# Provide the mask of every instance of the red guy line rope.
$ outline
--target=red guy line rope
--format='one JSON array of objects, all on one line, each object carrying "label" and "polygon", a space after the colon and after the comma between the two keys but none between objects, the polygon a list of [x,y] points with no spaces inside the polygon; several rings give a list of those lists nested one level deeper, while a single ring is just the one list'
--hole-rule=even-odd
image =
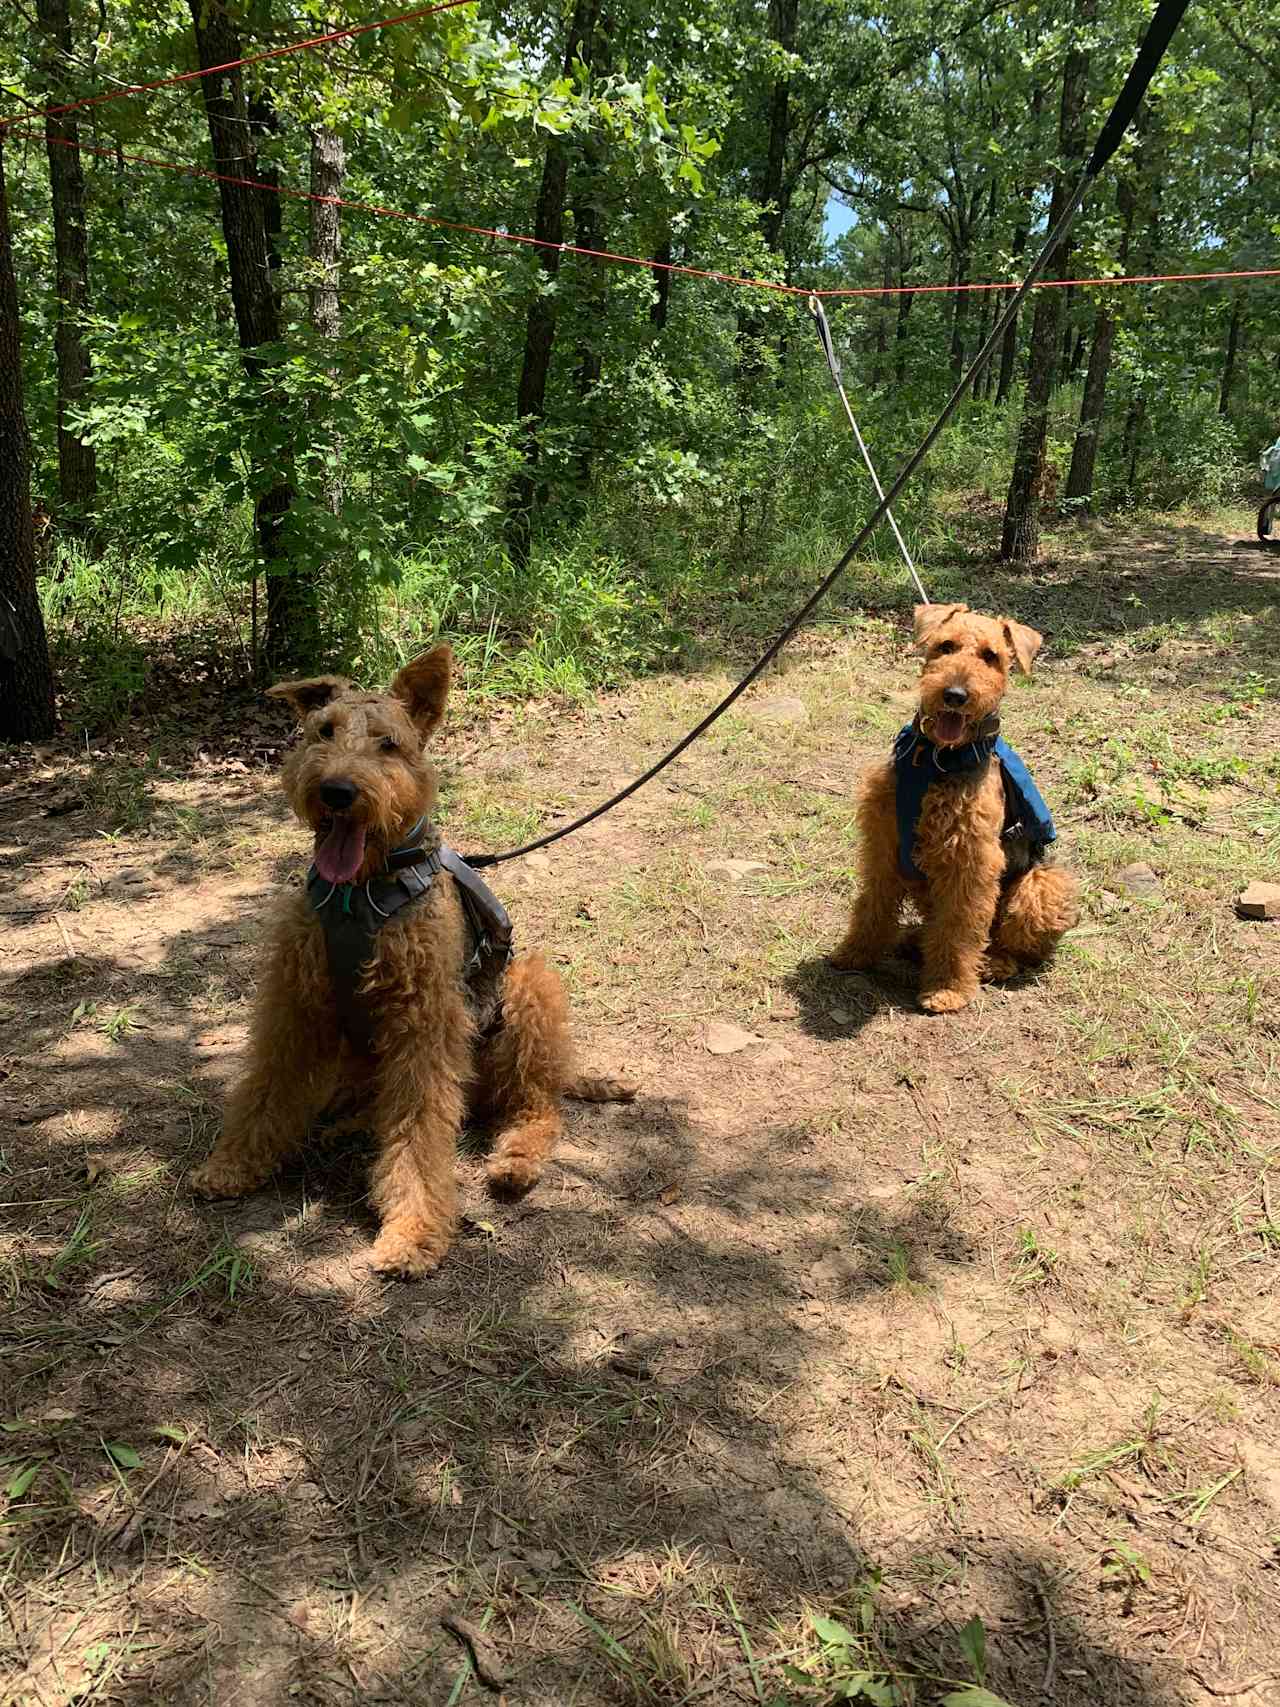
[{"label": "red guy line rope", "polygon": [[[556,250],[585,258],[770,291],[784,295],[830,299],[1011,290],[1017,288],[1017,281],[960,284],[810,288],[575,245],[562,243],[347,198],[319,195],[293,187],[267,184],[254,179],[221,173],[191,163],[149,156],[119,153],[113,149],[53,136],[52,141],[126,163],[183,173],[193,177],[250,188],[297,200],[447,229],[523,246]],[[1280,278],[1280,268],[1041,280],[1032,288],[1091,287]],[[471,3],[471,0],[449,0],[450,4]],[[28,121],[14,121],[21,129]]]},{"label": "red guy line rope", "polygon": [[461,6],[474,4],[476,0],[442,0],[436,4],[393,16],[335,31],[254,54],[216,66],[173,75],[156,81],[124,87],[31,114],[17,114],[0,121],[0,131],[15,124],[53,117],[135,94],[151,92],[335,42],[417,20]]}]

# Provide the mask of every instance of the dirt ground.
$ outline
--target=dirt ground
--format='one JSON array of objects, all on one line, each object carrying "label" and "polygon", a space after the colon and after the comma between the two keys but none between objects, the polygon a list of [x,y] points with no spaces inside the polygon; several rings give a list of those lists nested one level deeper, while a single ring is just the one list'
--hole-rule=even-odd
[{"label": "dirt ground", "polygon": [[[210,1144],[242,1044],[262,913],[308,861],[273,779],[284,723],[261,711],[212,749],[148,744],[148,730],[9,756],[0,793],[5,928],[0,936],[0,1699],[10,1703],[467,1704],[938,1702],[1105,1707],[1280,1703],[1280,1069],[1280,923],[1239,919],[1236,893],[1280,864],[1277,561],[1236,545],[1232,526],[1168,522],[1144,539],[1097,530],[1066,547],[1031,585],[976,569],[966,584],[1052,635],[1042,668],[1009,697],[1005,727],[1048,796],[1085,895],[1083,920],[1048,973],[942,1020],[915,1011],[910,965],[837,981],[821,962],[842,924],[853,860],[852,783],[910,713],[913,667],[900,614],[818,631],[672,771],[599,825],[496,876],[523,940],[546,946],[570,986],[584,1063],[639,1077],[634,1104],[570,1108],[567,1137],[543,1184],[520,1205],[487,1201],[473,1153],[460,1159],[468,1222],[439,1276],[418,1284],[379,1284],[362,1264],[371,1238],[359,1136],[320,1139],[296,1170],[241,1205],[195,1205],[183,1179]],[[463,851],[500,846],[592,803],[658,753],[732,678],[724,673],[656,678],[582,709],[461,704],[440,745],[449,838]]]}]

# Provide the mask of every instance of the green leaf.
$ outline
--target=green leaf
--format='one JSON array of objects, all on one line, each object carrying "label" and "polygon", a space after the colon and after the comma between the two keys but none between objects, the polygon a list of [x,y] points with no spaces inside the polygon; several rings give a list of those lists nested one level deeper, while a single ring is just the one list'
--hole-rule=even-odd
[{"label": "green leaf", "polygon": [[952,1692],[943,1697],[940,1707],[1011,1707],[1010,1703],[981,1686],[968,1686],[957,1691]]},{"label": "green leaf", "polygon": [[811,1614],[810,1621],[820,1640],[830,1645],[844,1647],[852,1647],[856,1639],[846,1627],[833,1619]]},{"label": "green leaf", "polygon": [[117,1442],[104,1443],[104,1447],[110,1459],[119,1467],[125,1469],[136,1469],[141,1467],[143,1461],[139,1453],[133,1448],[125,1444]]},{"label": "green leaf", "polygon": [[160,1425],[155,1428],[154,1432],[157,1437],[169,1440],[181,1445],[186,1443],[190,1437],[188,1431],[172,1425]]},{"label": "green leaf", "polygon": [[37,1462],[26,1466],[14,1476],[5,1489],[6,1497],[12,1501],[22,1498],[34,1483],[41,1465]]},{"label": "green leaf", "polygon": [[958,1632],[960,1643],[969,1660],[979,1685],[984,1682],[986,1669],[986,1641],[985,1628],[980,1617],[975,1614]]}]

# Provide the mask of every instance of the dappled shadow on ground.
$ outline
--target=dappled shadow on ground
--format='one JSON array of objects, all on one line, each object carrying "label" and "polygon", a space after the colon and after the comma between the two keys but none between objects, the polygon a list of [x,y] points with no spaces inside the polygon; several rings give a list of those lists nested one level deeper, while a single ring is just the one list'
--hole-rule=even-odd
[{"label": "dappled shadow on ground", "polygon": [[[238,1022],[264,898],[260,879],[202,878],[162,855],[137,885],[110,874],[104,890],[140,898],[122,937],[97,930],[91,897],[62,948],[37,911],[24,921],[48,946],[4,974],[0,997],[16,1034],[0,1091],[15,1141],[3,1151],[8,1305],[0,1329],[6,1364],[7,1549],[0,1562],[12,1623],[6,1653],[26,1700],[136,1703],[465,1702],[482,1698],[463,1648],[439,1623],[450,1607],[487,1626],[520,1702],[757,1700],[805,1606],[837,1614],[858,1637],[847,1654],[809,1639],[794,1661],[836,1681],[840,1667],[954,1679],[972,1674],[959,1631],[976,1605],[987,1621],[989,1683],[1013,1700],[1168,1707],[1172,1688],[1119,1657],[1066,1596],[1060,1559],[1023,1513],[992,1511],[965,1525],[944,1485],[925,1473],[908,1521],[868,1540],[870,1456],[903,1433],[881,1384],[860,1375],[845,1317],[869,1299],[906,1313],[928,1264],[975,1264],[982,1254],[936,1203],[892,1209],[866,1195],[858,1172],[767,1099],[712,1144],[683,1100],[653,1089],[628,1109],[574,1109],[560,1158],[534,1196],[513,1207],[488,1206],[464,1163],[470,1219],[439,1276],[417,1285],[382,1286],[362,1267],[371,1232],[358,1136],[319,1144],[243,1205],[193,1205],[183,1175],[206,1152],[241,1035]],[[10,870],[10,906],[45,906],[50,874],[95,858],[92,822],[45,820],[37,864]],[[810,963],[791,981],[808,1027],[828,1037],[827,975]],[[810,1444],[807,1393],[848,1406],[849,1439]],[[259,798],[232,808],[233,832],[260,833],[277,809]],[[83,1004],[112,994],[136,1021],[103,1031]],[[962,1425],[946,1404],[929,1440]]]}]

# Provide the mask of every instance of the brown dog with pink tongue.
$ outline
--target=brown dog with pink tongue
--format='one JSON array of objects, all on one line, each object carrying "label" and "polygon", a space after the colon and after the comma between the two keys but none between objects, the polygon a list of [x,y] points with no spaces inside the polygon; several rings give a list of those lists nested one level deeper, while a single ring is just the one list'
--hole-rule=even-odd
[{"label": "brown dog with pink tongue", "polygon": [[449,1246],[456,1219],[455,1148],[463,1123],[471,1113],[496,1130],[486,1174],[494,1191],[521,1194],[537,1181],[560,1130],[563,1091],[598,1099],[626,1093],[617,1081],[570,1078],[571,1046],[565,997],[560,981],[538,952],[511,958],[510,923],[502,907],[465,863],[444,846],[432,821],[437,781],[425,748],[443,716],[453,667],[449,648],[440,645],[404,666],[385,695],[358,690],[337,676],[285,683],[269,691],[294,707],[302,735],[283,765],[284,790],[298,818],[315,833],[314,868],[305,890],[287,890],[278,910],[256,999],[246,1071],[228,1100],[222,1136],[191,1184],[205,1197],[240,1196],[263,1184],[285,1156],[302,1146],[316,1119],[343,1092],[358,1091],[375,1144],[370,1196],[381,1223],[371,1262],[382,1272],[414,1276],[435,1268]]}]

